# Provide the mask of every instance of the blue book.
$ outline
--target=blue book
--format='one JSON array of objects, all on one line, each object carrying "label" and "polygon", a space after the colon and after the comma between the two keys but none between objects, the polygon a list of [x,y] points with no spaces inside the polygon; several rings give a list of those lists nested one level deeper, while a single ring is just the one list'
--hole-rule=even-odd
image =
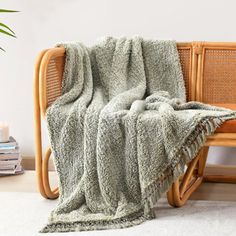
[{"label": "blue book", "polygon": [[15,149],[17,145],[17,143],[15,139],[11,136],[10,135],[9,140],[8,142],[0,142],[0,150],[3,149]]}]

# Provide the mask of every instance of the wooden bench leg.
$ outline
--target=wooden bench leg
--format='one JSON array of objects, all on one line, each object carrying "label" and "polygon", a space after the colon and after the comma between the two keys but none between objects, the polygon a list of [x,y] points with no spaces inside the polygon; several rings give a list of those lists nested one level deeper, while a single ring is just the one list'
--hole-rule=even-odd
[{"label": "wooden bench leg", "polygon": [[36,171],[38,186],[40,192],[42,196],[46,198],[53,199],[57,198],[59,194],[57,187],[55,190],[51,190],[49,182],[48,173],[48,161],[50,157],[51,151],[51,149],[48,149],[43,160],[42,155],[42,145],[41,124],[41,115],[39,99],[39,77],[40,63],[44,54],[47,50],[46,50],[42,52],[41,52],[37,59],[35,66],[34,77],[34,105],[35,137],[35,153],[36,167]]},{"label": "wooden bench leg", "polygon": [[58,188],[51,190],[48,173],[48,165],[49,159],[51,155],[51,150],[52,149],[48,148],[45,154],[44,158],[42,158],[42,150],[41,131],[41,123],[40,116],[39,116],[35,125],[36,137],[36,154],[35,152],[36,160],[36,172],[39,190],[42,196],[49,199],[54,199],[58,197],[59,195]]},{"label": "wooden bench leg", "polygon": [[169,205],[173,206],[174,207],[178,207],[175,205],[174,194],[173,183],[172,185],[167,193],[167,198]]},{"label": "wooden bench leg", "polygon": [[45,156],[43,160],[42,173],[43,183],[44,189],[46,194],[49,199],[54,199],[58,198],[59,194],[58,187],[53,190],[51,189],[49,180],[48,169],[48,165],[51,154],[51,148],[48,148],[45,154]]},{"label": "wooden bench leg", "polygon": [[167,193],[167,198],[170,205],[174,207],[180,207],[184,205],[187,201],[191,195],[200,185],[203,181],[204,177],[204,172],[208,151],[209,147],[203,147],[199,154],[189,163],[186,171],[182,177],[175,181]]}]

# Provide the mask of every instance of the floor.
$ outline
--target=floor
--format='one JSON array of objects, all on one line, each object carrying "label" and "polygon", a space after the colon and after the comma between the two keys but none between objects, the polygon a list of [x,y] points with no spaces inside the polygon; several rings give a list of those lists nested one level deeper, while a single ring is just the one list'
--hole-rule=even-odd
[{"label": "floor", "polygon": [[[198,189],[191,197],[192,200],[203,200],[224,201],[236,201],[236,184],[203,183]],[[3,192],[36,192],[38,193],[36,176],[34,171],[26,171],[25,174],[17,176],[1,177],[0,180],[0,195],[2,191]],[[217,168],[211,167],[206,169],[206,174],[235,174],[235,168],[233,169],[220,167],[222,173],[218,173],[218,165]],[[51,186],[57,186],[57,177],[54,171],[49,172]]]},{"label": "floor", "polygon": [[[158,235],[165,236],[177,235],[186,236],[184,235],[199,236],[218,236],[236,236],[236,185],[203,184],[198,191],[194,195],[191,199],[202,199],[206,198],[212,201],[194,200],[189,201],[188,204],[181,208],[173,208],[168,205],[164,197],[158,203],[155,209],[156,215],[156,219],[131,228],[119,230],[96,231],[75,233],[60,233],[48,234],[54,236],[65,236],[78,235],[93,236],[100,235],[127,236],[137,235],[146,236]],[[57,205],[57,200],[49,200],[43,199],[36,191],[35,178],[35,172],[31,171],[27,171],[24,175],[16,177],[16,176],[0,178],[0,236],[15,236],[13,235],[25,236],[44,235],[38,233],[41,227],[46,223],[49,212]],[[50,174],[55,185],[56,181],[55,173]]]}]

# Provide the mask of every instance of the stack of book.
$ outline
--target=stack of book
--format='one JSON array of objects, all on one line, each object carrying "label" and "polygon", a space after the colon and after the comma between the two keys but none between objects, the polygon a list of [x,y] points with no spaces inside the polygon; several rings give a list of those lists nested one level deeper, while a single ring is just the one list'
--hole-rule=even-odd
[{"label": "stack of book", "polygon": [[23,169],[21,165],[21,157],[18,144],[14,138],[12,137],[10,137],[8,142],[0,142],[0,176],[7,175],[12,175],[19,174],[23,173]]}]

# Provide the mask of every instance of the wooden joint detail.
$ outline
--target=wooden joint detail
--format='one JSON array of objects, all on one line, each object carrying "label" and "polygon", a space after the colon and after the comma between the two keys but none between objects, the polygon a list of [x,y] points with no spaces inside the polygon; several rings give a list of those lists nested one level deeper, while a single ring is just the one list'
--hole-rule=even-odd
[{"label": "wooden joint detail", "polygon": [[198,55],[203,53],[203,50],[204,42],[194,42],[192,43],[193,49],[193,53]]}]

